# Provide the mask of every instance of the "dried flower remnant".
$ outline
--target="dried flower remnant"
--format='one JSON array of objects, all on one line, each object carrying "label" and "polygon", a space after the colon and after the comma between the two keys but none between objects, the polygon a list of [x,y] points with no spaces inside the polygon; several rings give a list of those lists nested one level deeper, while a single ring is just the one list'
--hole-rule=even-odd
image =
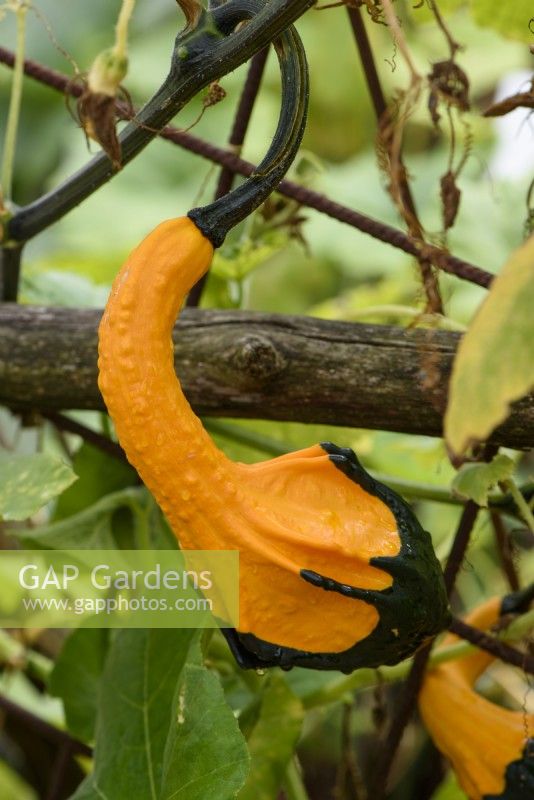
[{"label": "dried flower remnant", "polygon": [[218,81],[214,81],[207,86],[207,91],[202,101],[201,111],[193,121],[187,128],[182,129],[182,132],[187,133],[199,123],[207,109],[216,105],[226,98],[227,94],[225,89],[220,85]]},{"label": "dried flower remnant", "polygon": [[[118,170],[121,166],[121,149],[116,128],[117,119],[116,106],[116,98],[119,90],[119,86],[111,93],[96,91],[91,87],[99,84],[91,78],[92,68],[87,82],[82,93],[77,102],[76,106],[77,118],[87,138],[97,142],[107,154],[112,162],[114,169]],[[122,97],[131,105],[128,95],[121,89]],[[97,60],[104,61],[105,54],[101,53]],[[120,74],[113,64],[112,69],[118,75]],[[104,83],[109,84],[107,75]],[[101,72],[106,73],[105,67]],[[111,58],[108,63],[112,64]]]},{"label": "dried flower remnant", "polygon": [[117,121],[116,100],[119,96],[131,107],[129,95],[121,85],[127,73],[128,67],[127,45],[128,27],[136,0],[123,0],[116,27],[115,45],[99,53],[91,66],[76,106],[76,115],[80,125],[85,133],[87,140],[91,139],[99,144],[109,157],[116,171],[121,168],[121,149],[116,128]]},{"label": "dried flower remnant", "polygon": [[451,59],[433,63],[431,72],[428,76],[430,91],[428,105],[432,120],[435,126],[439,125],[440,117],[438,109],[440,102],[444,102],[448,107],[454,107],[463,112],[468,111],[470,107],[469,100],[469,80],[463,69]]}]

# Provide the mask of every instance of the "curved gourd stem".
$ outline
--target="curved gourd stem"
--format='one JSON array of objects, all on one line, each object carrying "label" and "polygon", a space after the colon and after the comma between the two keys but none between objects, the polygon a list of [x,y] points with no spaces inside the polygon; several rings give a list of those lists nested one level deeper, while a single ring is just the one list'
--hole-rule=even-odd
[{"label": "curved gourd stem", "polygon": [[[237,67],[270,42],[275,35],[280,33],[312,4],[313,0],[230,0],[212,11],[203,11],[195,30],[180,33],[176,38],[169,73],[163,84],[121,133],[119,137],[123,165],[131,161],[184,106],[194,96],[204,87]],[[6,226],[5,241],[26,241],[61,218],[112,177],[116,171],[108,156],[101,152],[77,172],[42,197],[17,210]],[[236,30],[236,25],[245,21],[245,25]]]},{"label": "curved gourd stem", "polygon": [[220,246],[229,230],[244,219],[266,199],[276,187],[288,170],[297,153],[305,127],[308,98],[308,79],[306,57],[295,29],[290,29],[274,44],[280,63],[282,77],[282,106],[278,125],[269,150],[253,175],[240,186],[228,195],[218,199],[206,206],[191,210],[188,215],[202,232],[216,247]]}]

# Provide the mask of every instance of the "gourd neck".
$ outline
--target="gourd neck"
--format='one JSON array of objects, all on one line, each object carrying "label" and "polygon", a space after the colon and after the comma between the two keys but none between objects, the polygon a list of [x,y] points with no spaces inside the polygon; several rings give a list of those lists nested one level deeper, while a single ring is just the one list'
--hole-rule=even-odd
[{"label": "gourd neck", "polygon": [[209,268],[214,248],[188,217],[163,222],[133,251],[116,278],[100,328],[99,385],[128,458],[164,508],[183,482],[194,482],[200,474],[205,479],[228,468],[231,463],[216,447],[186,400],[174,369],[172,330],[186,293]]}]

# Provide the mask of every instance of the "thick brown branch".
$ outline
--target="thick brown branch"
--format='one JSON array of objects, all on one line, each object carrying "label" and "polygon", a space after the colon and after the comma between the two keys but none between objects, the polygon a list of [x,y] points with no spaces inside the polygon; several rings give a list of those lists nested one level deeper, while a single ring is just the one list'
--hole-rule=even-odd
[{"label": "thick brown branch", "polygon": [[87,745],[73,738],[66,732],[54,726],[2,695],[0,695],[0,710],[6,714],[14,716],[49,742],[62,746],[68,744],[71,749],[71,752],[86,756],[92,756],[92,749]]},{"label": "thick brown branch", "polygon": [[[437,409],[444,409],[447,381],[459,335],[445,331],[407,330],[385,326],[342,323],[309,318],[234,311],[190,310],[184,311],[175,330],[175,362],[185,392],[197,413],[204,415],[271,419],[333,424],[441,436],[442,415]],[[101,312],[96,310],[7,305],[0,306],[0,402],[12,407],[48,410],[104,408],[96,383],[97,328]],[[517,403],[511,416],[494,436],[494,442],[511,447],[534,446],[534,396]],[[429,352],[441,378],[430,393],[424,385]]]}]

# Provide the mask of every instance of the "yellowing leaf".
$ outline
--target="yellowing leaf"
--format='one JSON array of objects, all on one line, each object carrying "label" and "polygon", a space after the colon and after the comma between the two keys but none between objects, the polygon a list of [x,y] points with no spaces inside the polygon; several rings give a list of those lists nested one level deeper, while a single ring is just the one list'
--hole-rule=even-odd
[{"label": "yellowing leaf", "polygon": [[281,250],[288,242],[287,234],[279,231],[275,231],[259,240],[254,240],[249,238],[240,240],[236,243],[231,243],[225,246],[221,250],[216,252],[211,269],[216,276],[229,280],[242,281],[251,272]]},{"label": "yellowing leaf", "polygon": [[514,252],[493,284],[491,290],[461,342],[454,362],[450,384],[448,405],[445,417],[445,437],[452,450],[460,455],[473,443],[487,439],[492,432],[508,416],[510,404],[528,393],[534,385],[534,235],[518,250]]},{"label": "yellowing leaf", "polygon": [[452,487],[454,492],[465,498],[474,500],[478,505],[487,507],[489,491],[499,482],[510,478],[514,471],[514,461],[504,454],[499,454],[489,463],[469,463],[462,466],[454,479]]},{"label": "yellowing leaf", "polygon": [[[438,4],[440,12],[446,17],[456,12],[464,6],[468,5],[471,15],[480,26],[492,28],[506,37],[530,43],[532,39],[532,34],[529,30],[529,21],[534,15],[532,7],[532,0],[468,0],[440,0]],[[430,4],[424,3],[408,4],[408,9],[411,16],[416,22],[425,23],[435,23],[435,18],[430,8]]]},{"label": "yellowing leaf", "polygon": [[68,465],[58,458],[46,453],[39,453],[24,455],[0,451],[0,518],[7,520],[23,520],[29,518],[50,501],[77,480],[77,476]]},{"label": "yellowing leaf", "polygon": [[[430,4],[424,3],[412,3],[408,5],[408,11],[415,21],[423,23],[431,22],[435,23],[435,17],[430,7]],[[442,15],[446,16],[452,12],[457,11],[461,6],[465,5],[465,0],[440,0],[439,5],[439,9]]]}]

